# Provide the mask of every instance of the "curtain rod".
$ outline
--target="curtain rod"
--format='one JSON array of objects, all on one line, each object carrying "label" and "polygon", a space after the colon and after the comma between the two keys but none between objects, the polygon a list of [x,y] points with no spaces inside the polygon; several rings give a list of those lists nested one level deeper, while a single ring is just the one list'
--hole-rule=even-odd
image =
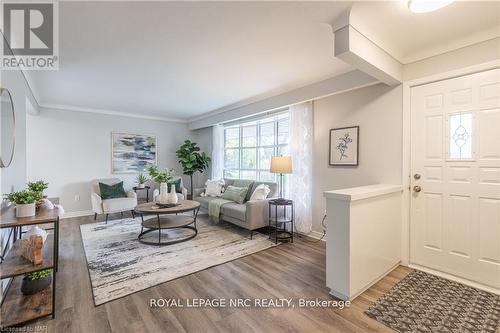
[{"label": "curtain rod", "polygon": [[248,122],[255,120],[261,119],[269,116],[273,116],[281,114],[289,111],[289,107],[285,107],[277,109],[270,111],[268,111],[254,115],[242,118],[236,119],[238,120],[233,120],[226,122],[221,123],[221,125],[228,126],[230,126]]}]

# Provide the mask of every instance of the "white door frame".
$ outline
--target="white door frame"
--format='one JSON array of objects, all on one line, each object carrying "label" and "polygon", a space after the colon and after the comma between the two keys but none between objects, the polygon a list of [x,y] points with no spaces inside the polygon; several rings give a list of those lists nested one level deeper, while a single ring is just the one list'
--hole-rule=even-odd
[{"label": "white door frame", "polygon": [[[410,189],[411,167],[411,88],[417,86],[453,78],[476,73],[493,69],[500,68],[500,59],[455,70],[445,72],[405,82],[403,82],[403,106],[402,125],[403,129],[402,138],[402,183],[403,187],[402,214],[402,230],[401,263],[406,266],[418,268],[424,270],[421,266],[411,265],[410,260],[410,207],[411,193]],[[444,273],[438,274],[452,279],[453,277]],[[476,287],[483,289],[489,289],[477,284]],[[459,278],[455,278],[456,281],[467,282]],[[474,284],[469,282],[467,284]]]}]

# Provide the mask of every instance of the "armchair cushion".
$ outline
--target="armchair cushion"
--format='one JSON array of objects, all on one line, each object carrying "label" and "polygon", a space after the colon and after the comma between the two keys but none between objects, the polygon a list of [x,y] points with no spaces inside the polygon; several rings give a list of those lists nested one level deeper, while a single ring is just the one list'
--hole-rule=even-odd
[{"label": "armchair cushion", "polygon": [[127,193],[125,191],[123,187],[123,181],[120,182],[112,185],[110,185],[99,182],[100,195],[103,200],[119,198],[125,198],[127,197]]},{"label": "armchair cushion", "polygon": [[120,198],[106,199],[102,200],[102,204],[104,213],[108,213],[119,212],[123,211],[132,210],[136,207],[137,203],[137,199],[135,198],[130,197],[126,197],[124,198]]}]

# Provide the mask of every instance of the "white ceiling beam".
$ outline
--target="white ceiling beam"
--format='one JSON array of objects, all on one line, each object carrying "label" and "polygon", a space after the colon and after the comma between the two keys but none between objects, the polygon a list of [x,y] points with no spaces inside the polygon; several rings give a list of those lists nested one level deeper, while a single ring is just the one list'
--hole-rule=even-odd
[{"label": "white ceiling beam", "polygon": [[194,130],[215,125],[221,123],[244,118],[261,113],[270,111],[287,106],[324,97],[335,94],[371,85],[379,82],[371,76],[357,70],[355,70],[335,77],[293,90],[255,102],[240,106],[227,110],[214,110],[201,117],[197,117],[189,122],[189,129]]},{"label": "white ceiling beam", "polygon": [[348,24],[334,31],[335,41],[335,56],[339,58],[361,71],[372,76],[378,80],[390,86],[401,84],[402,80],[403,65],[377,45],[362,34],[349,24]]}]

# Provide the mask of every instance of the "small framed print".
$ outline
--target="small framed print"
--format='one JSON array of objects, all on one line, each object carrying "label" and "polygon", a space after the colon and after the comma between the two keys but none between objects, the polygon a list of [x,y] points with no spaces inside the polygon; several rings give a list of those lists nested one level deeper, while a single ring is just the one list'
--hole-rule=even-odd
[{"label": "small framed print", "polygon": [[329,165],[334,166],[358,166],[359,148],[359,126],[351,126],[353,127],[336,128],[330,130],[329,143]]}]

